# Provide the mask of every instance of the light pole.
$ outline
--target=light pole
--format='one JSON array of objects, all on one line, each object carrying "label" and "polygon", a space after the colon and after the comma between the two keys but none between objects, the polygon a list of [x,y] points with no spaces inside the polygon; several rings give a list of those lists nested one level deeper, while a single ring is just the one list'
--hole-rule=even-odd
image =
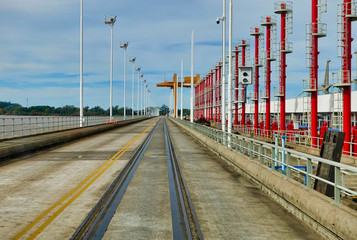
[{"label": "light pole", "polygon": [[137,97],[137,115],[139,115],[139,94],[140,96],[139,87],[140,77],[140,73],[141,67],[138,67],[137,66],[136,71],[138,71],[138,82]]},{"label": "light pole", "polygon": [[113,86],[113,28],[114,24],[116,21],[117,16],[107,16],[106,14],[105,19],[105,24],[107,24],[111,26],[111,58],[110,75],[110,123],[112,120],[112,104]]},{"label": "light pole", "polygon": [[233,22],[232,24],[233,16],[233,5],[232,0],[230,0],[229,3],[229,60],[228,79],[228,141],[229,147],[231,142],[232,124],[232,28]]},{"label": "light pole", "polygon": [[129,57],[129,62],[132,62],[133,63],[132,78],[132,119],[134,115],[134,81],[135,65],[136,57]]},{"label": "light pole", "polygon": [[146,82],[146,80],[144,80],[142,81],[141,90],[141,107],[140,111],[141,115],[144,115],[143,110],[143,100],[144,90],[144,86]]},{"label": "light pole", "polygon": [[183,61],[181,61],[181,121],[183,118],[183,86],[184,82],[183,73]]},{"label": "light pole", "polygon": [[124,50],[124,121],[126,117],[126,50],[128,46],[129,41],[127,41],[122,42],[124,43],[120,42],[120,48],[123,48]]},{"label": "light pole", "polygon": [[80,3],[80,127],[84,126],[83,125],[83,85],[83,0],[81,0]]},{"label": "light pole", "polygon": [[140,75],[141,80],[141,82],[139,78],[138,81],[138,115],[141,115],[140,106],[140,102],[141,88],[140,86],[142,85],[140,84],[143,80],[143,74]]},{"label": "light pole", "polygon": [[221,121],[223,136],[223,142],[225,145],[225,121],[225,104],[225,85],[226,81],[225,78],[226,72],[225,68],[226,62],[226,56],[225,58],[226,52],[225,54],[226,48],[226,0],[223,0],[223,13],[222,17],[218,18],[217,17],[216,23],[219,24],[221,20],[222,22],[222,81],[221,94],[222,98],[221,109]]},{"label": "light pole", "polygon": [[190,122],[193,123],[193,88],[194,82],[193,78],[194,72],[194,30],[192,30],[191,50],[191,80],[190,103]]}]

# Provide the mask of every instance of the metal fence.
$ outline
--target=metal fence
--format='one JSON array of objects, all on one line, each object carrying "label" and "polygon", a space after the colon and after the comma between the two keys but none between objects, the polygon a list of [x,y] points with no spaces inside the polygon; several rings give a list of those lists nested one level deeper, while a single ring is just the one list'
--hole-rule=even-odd
[{"label": "metal fence", "polygon": [[[213,128],[177,119],[172,119],[186,126],[203,134],[221,144],[244,155],[249,156],[250,160],[256,159],[260,165],[265,165],[271,169],[271,171],[275,171],[285,175],[289,179],[291,178],[300,182],[306,185],[306,189],[313,189],[313,185],[316,180],[323,182],[334,187],[334,203],[341,204],[341,196],[347,196],[356,197],[357,193],[356,189],[348,188],[345,185],[345,179],[346,175],[357,176],[357,168],[352,166],[339,163],[283,147],[260,141],[239,135],[225,133],[218,129]],[[335,178],[334,182],[329,181],[320,177],[316,176],[316,167],[319,162],[324,163],[333,167],[334,167]]]},{"label": "metal fence", "polygon": [[[274,134],[284,135],[287,136],[287,142],[290,143],[296,144],[319,149],[321,148],[322,144],[323,137],[312,137],[309,131],[304,129],[286,130],[268,130],[260,128],[255,129],[251,124],[251,126],[243,125],[233,125],[233,130],[242,133],[250,134],[263,137],[269,138],[273,138]],[[357,138],[353,136],[353,140],[354,141],[350,142],[344,141],[349,146],[349,150],[343,150],[343,154],[348,155],[352,157],[357,157]],[[221,124],[215,124],[216,127],[221,128]]]},{"label": "metal fence", "polygon": [[[6,116],[2,115],[4,116],[0,116],[0,126],[1,132],[0,139],[8,139],[12,138],[38,134],[43,133],[56,131],[60,130],[71,129],[80,127],[80,118],[76,116],[71,117],[71,116],[66,117],[58,116]],[[103,116],[85,116],[83,122],[83,126],[90,126],[102,124],[109,123],[109,117]],[[123,116],[114,116],[113,119],[115,121],[120,121],[124,120]],[[143,117],[145,116],[127,116],[126,120],[134,118]]]}]

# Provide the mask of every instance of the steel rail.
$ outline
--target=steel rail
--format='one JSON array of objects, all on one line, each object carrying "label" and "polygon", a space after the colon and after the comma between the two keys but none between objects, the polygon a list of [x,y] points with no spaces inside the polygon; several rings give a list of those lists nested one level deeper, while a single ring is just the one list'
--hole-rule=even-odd
[{"label": "steel rail", "polygon": [[165,119],[164,124],[165,139],[167,158],[167,163],[170,191],[171,211],[173,231],[173,239],[204,239],[202,234],[192,202],[190,198],[189,193],[181,169],[171,137]]},{"label": "steel rail", "polygon": [[115,179],[103,195],[89,214],[76,231],[72,236],[71,239],[102,239],[117,208],[139,164],[152,138],[158,127],[159,120],[144,141],[138,148],[128,162]]}]

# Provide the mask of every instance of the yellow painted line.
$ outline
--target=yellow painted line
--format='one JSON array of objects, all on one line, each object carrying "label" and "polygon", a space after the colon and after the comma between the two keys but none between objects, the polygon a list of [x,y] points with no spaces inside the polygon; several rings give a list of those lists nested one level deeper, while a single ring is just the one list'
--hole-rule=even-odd
[{"label": "yellow painted line", "polygon": [[[46,210],[28,225],[14,237],[11,239],[19,239],[52,211],[77,191],[85,184],[95,175],[100,171],[102,171],[94,178],[81,190],[69,200],[69,205],[68,202],[64,205],[52,215],[50,219],[53,218],[46,226],[44,226],[47,221],[39,227],[42,229],[42,230],[37,229],[35,232],[39,232],[32,238],[31,237],[34,233],[28,238],[32,239],[37,236],[49,223],[53,221],[55,217],[56,217],[77,198],[97,179],[116,161],[126,152],[128,148],[132,146],[138,138],[139,138],[151,127],[159,120],[157,120],[151,124],[146,128],[138,135],[131,140],[120,150],[112,157],[104,163],[101,166],[88,176],[79,184],[58,201]],[[53,217],[57,212],[58,214],[54,217]],[[64,209],[63,206],[67,206]],[[62,209],[59,213],[58,211],[61,209]]]}]

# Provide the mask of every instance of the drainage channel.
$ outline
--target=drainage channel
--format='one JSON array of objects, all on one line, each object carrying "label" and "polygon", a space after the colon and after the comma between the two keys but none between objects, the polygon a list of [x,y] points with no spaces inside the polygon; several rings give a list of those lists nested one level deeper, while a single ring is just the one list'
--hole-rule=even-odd
[{"label": "drainage channel", "polygon": [[98,202],[70,239],[102,239],[113,216],[138,166],[152,138],[158,127],[159,121],[158,121],[153,129],[144,141],[140,146],[135,152],[128,162],[106,191]]},{"label": "drainage channel", "polygon": [[203,239],[203,237],[194,209],[181,169],[171,138],[165,119],[164,124],[167,160],[168,175],[170,190],[171,211],[173,231],[173,235],[174,239]]}]

